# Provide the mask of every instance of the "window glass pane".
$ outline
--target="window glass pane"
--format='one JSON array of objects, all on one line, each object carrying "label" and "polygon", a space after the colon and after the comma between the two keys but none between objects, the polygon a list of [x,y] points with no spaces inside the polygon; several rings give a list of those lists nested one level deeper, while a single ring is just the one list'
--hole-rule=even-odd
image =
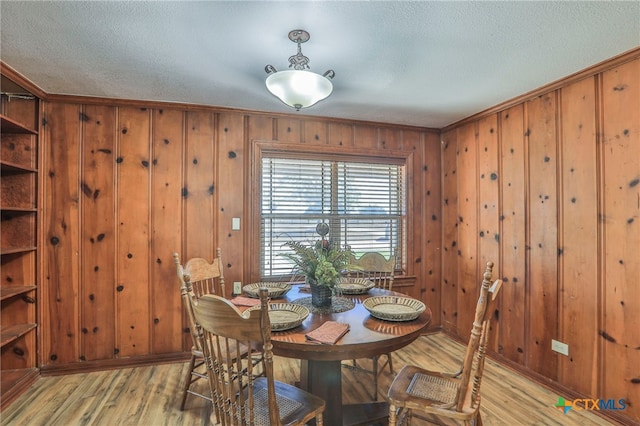
[{"label": "window glass pane", "polygon": [[405,209],[404,192],[404,166],[393,164],[371,164],[359,162],[328,161],[264,157],[262,162],[261,237],[261,269],[263,278],[279,278],[291,275],[293,265],[279,254],[289,250],[285,243],[292,240],[311,243],[320,238],[314,229],[319,222],[326,222],[330,227],[329,239],[342,246],[349,246],[358,255],[371,251],[377,251],[388,257],[394,252],[402,260]]}]

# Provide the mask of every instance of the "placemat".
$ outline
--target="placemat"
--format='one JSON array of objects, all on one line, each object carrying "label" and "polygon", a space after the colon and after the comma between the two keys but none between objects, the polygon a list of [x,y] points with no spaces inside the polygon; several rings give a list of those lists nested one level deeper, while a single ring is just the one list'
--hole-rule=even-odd
[{"label": "placemat", "polygon": [[341,297],[332,296],[332,302],[330,306],[322,307],[316,307],[312,305],[312,297],[306,297],[295,300],[290,302],[297,304],[307,307],[311,313],[317,314],[336,313],[344,312],[352,309],[355,307],[355,303],[350,299],[345,298]]}]

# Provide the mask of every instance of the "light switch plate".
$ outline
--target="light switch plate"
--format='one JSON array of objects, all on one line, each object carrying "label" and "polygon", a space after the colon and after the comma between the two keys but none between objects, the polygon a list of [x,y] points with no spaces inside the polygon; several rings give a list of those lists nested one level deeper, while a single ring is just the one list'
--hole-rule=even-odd
[{"label": "light switch plate", "polygon": [[232,230],[240,230],[240,218],[232,218]]},{"label": "light switch plate", "polygon": [[242,286],[241,282],[237,281],[233,283],[233,293],[236,294],[240,294],[242,291]]}]

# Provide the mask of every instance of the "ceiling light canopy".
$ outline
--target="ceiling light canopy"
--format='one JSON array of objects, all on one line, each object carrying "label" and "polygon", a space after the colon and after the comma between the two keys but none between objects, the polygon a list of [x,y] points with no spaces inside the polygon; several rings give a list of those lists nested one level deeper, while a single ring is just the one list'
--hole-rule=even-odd
[{"label": "ceiling light canopy", "polygon": [[271,65],[266,65],[265,70],[269,75],[266,79],[266,85],[268,90],[286,104],[298,110],[309,107],[326,98],[332,93],[333,87],[331,80],[335,75],[334,70],[328,70],[322,75],[309,71],[309,58],[303,55],[301,49],[301,44],[309,40],[310,36],[306,30],[293,30],[288,35],[289,39],[298,45],[297,54],[289,57],[290,70],[278,71]]}]

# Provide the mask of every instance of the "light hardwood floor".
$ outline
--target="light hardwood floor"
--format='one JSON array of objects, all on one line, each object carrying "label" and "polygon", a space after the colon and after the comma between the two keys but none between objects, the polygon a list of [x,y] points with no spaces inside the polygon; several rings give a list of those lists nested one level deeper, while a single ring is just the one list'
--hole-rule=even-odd
[{"label": "light hardwood floor", "polygon": [[[41,378],[24,394],[1,413],[0,421],[1,425],[57,425],[64,426],[87,425],[178,425],[185,426],[206,424],[210,408],[201,398],[189,397],[185,411],[179,411],[179,391],[187,367],[187,363],[180,363],[108,371]],[[559,395],[489,360],[485,370],[482,387],[483,399],[481,408],[484,426],[548,425],[585,426],[614,424],[590,412],[570,410],[566,415],[555,407]],[[455,370],[463,356],[464,347],[443,334],[438,333],[421,337],[408,347],[394,353],[394,368],[398,370],[407,363],[422,365],[431,369]],[[343,369],[343,398],[345,403],[370,400],[367,391],[372,379],[367,374]],[[297,381],[299,368],[297,360],[275,357],[277,379],[290,383]],[[392,378],[388,370],[379,379],[383,396]],[[426,425],[430,422],[414,419],[413,425]]]}]

